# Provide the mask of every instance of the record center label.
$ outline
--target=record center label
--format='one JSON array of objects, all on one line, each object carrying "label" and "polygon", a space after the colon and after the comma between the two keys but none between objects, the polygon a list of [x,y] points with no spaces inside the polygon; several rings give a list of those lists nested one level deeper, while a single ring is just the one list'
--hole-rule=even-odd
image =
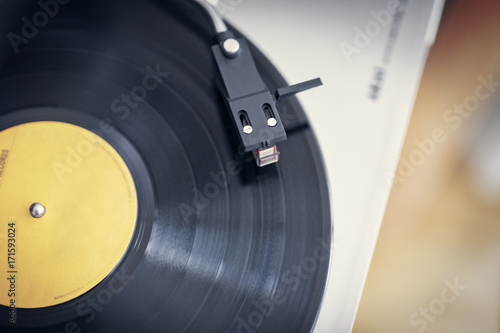
[{"label": "record center label", "polygon": [[[0,257],[0,272],[5,275],[0,281],[0,304],[9,308],[8,319],[11,324],[16,324],[16,308],[42,308],[61,304],[81,296],[96,286],[113,271],[127,250],[135,229],[138,208],[136,191],[132,175],[120,155],[104,140],[90,131],[74,125],[58,122],[34,122],[15,126],[0,132],[0,246],[3,253]],[[44,209],[43,215],[29,210],[36,202]]]}]

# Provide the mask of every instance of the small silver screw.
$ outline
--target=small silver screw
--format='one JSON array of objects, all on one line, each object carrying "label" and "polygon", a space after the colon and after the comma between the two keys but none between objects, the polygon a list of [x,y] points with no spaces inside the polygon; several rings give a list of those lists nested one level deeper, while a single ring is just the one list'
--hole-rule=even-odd
[{"label": "small silver screw", "polygon": [[272,117],[273,118],[269,118],[267,121],[268,126],[273,127],[275,127],[277,125],[277,121],[276,119]]},{"label": "small silver screw", "polygon": [[32,204],[30,207],[30,213],[33,218],[41,218],[45,215],[46,211],[45,207],[40,203],[37,202],[37,203]]},{"label": "small silver screw", "polygon": [[239,41],[233,38],[228,38],[230,39],[225,40],[223,44],[223,47],[226,53],[232,56],[237,55],[241,48]]},{"label": "small silver screw", "polygon": [[253,127],[249,125],[246,125],[245,127],[244,125],[243,132],[248,135],[252,133],[253,131]]}]

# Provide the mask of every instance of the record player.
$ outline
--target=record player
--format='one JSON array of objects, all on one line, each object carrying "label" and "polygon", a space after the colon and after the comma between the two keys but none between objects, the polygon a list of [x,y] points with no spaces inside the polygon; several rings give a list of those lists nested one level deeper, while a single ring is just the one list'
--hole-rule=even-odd
[{"label": "record player", "polygon": [[261,52],[238,31],[226,25],[215,6],[205,1],[46,1],[33,3],[2,1],[2,30],[7,34],[1,45],[1,81],[0,142],[3,160],[0,186],[3,256],[0,265],[7,278],[2,279],[1,311],[5,314],[0,326],[4,332],[250,332],[311,331],[317,317],[328,275],[332,226],[326,176],[317,144],[302,107],[292,95],[322,84],[319,79],[289,86]]},{"label": "record player", "polygon": [[[330,14],[336,9],[353,14],[346,2],[258,2],[187,0],[107,1],[43,0],[35,3],[0,1],[2,40],[0,44],[0,243],[5,254],[0,262],[4,275],[0,309],[5,315],[0,330],[7,332],[322,332],[350,330],[364,275],[361,269],[349,270],[344,262],[360,259],[358,267],[368,268],[370,250],[359,257],[336,254],[344,268],[332,266],[332,245],[345,246],[346,233],[333,243],[332,207],[327,178],[345,177],[345,171],[335,173],[331,157],[332,130],[342,134],[331,108],[352,99],[357,80],[343,88],[331,78],[330,58],[343,77],[353,68],[345,65],[345,53],[332,52],[323,37],[335,29],[312,22],[331,22]],[[392,170],[422,66],[440,8],[439,1],[420,4],[398,1],[410,13],[400,18],[402,39],[408,35],[408,24],[425,18],[418,27],[410,63],[419,64],[403,78],[388,74],[383,91],[380,82],[379,104],[385,104],[396,79],[411,81],[401,91],[405,107],[392,131],[394,145],[386,149],[393,155],[382,163]],[[352,54],[354,66],[365,67],[370,48]],[[373,242],[377,224],[350,246],[355,246],[368,238]],[[333,39],[350,42],[352,31],[346,31],[347,20],[340,25],[345,37]],[[318,131],[327,163],[326,170],[313,127]],[[391,31],[389,24],[373,40],[374,45]],[[310,121],[295,94],[311,90],[302,96]],[[353,119],[346,118],[345,131],[353,131]],[[373,105],[366,107],[365,93],[359,103],[368,110],[379,110]],[[396,61],[386,67],[389,74],[401,65]],[[362,87],[370,87],[374,77],[370,75]],[[378,118],[383,123],[390,116],[389,110]],[[378,138],[372,142],[372,148],[388,138]],[[340,191],[353,197],[341,181]],[[394,43],[396,60],[402,45]],[[345,274],[353,279],[349,286],[345,284]],[[281,75],[293,76],[289,84]],[[333,198],[340,193],[332,186]],[[376,209],[383,208],[383,196]],[[357,8],[362,11],[378,4]],[[345,208],[339,217],[345,221]]]}]

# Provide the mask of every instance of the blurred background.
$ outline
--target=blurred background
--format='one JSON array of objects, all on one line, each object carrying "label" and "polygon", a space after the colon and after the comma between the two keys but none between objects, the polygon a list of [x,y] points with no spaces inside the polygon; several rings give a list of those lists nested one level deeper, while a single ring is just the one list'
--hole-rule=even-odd
[{"label": "blurred background", "polygon": [[435,45],[431,48],[387,208],[378,240],[353,331],[358,333],[417,332],[474,332],[489,333],[500,332],[500,63],[500,2],[493,0],[466,1],[466,0],[447,1]]}]

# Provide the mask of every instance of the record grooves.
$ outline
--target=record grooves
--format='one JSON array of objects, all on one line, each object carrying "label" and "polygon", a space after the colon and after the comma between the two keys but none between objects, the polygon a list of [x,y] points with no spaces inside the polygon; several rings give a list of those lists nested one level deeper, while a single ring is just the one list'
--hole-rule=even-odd
[{"label": "record grooves", "polygon": [[[303,110],[295,97],[280,102],[279,112],[289,136],[280,146],[280,163],[260,168],[256,166],[252,155],[241,151],[217,85],[217,70],[210,48],[212,43],[206,18],[196,5],[185,1],[74,1],[60,6],[57,14],[16,54],[8,40],[3,38],[0,45],[0,152],[2,130],[29,123],[54,122],[74,125],[97,134],[118,153],[130,172],[137,195],[137,220],[131,241],[113,271],[88,292],[57,305],[37,308],[16,308],[16,325],[8,323],[7,294],[0,296],[0,332],[308,332],[312,330],[321,304],[329,268],[331,236],[331,215],[326,177],[317,143]],[[0,1],[0,11],[6,19],[0,20],[0,30],[6,36],[11,30],[20,34],[23,16],[30,18],[40,9],[39,5]],[[251,45],[257,66],[266,84],[274,90],[287,84],[261,52]],[[0,183],[0,237],[15,214],[1,202],[8,195],[23,199],[33,190],[24,188],[4,194]],[[21,225],[19,236],[19,251],[34,251],[34,245],[22,244],[22,237],[30,232],[31,225]],[[49,276],[58,272],[57,263],[46,257],[40,264]],[[73,174],[84,175],[100,166],[96,165],[89,169],[74,168]],[[34,164],[43,160],[43,153],[25,157]],[[53,243],[53,251],[70,251]],[[94,260],[107,260],[108,252]],[[22,262],[17,261],[19,275],[23,269]],[[111,243],[117,235],[105,235]],[[95,191],[105,191],[97,183]],[[43,193],[52,194],[49,187]]]}]

